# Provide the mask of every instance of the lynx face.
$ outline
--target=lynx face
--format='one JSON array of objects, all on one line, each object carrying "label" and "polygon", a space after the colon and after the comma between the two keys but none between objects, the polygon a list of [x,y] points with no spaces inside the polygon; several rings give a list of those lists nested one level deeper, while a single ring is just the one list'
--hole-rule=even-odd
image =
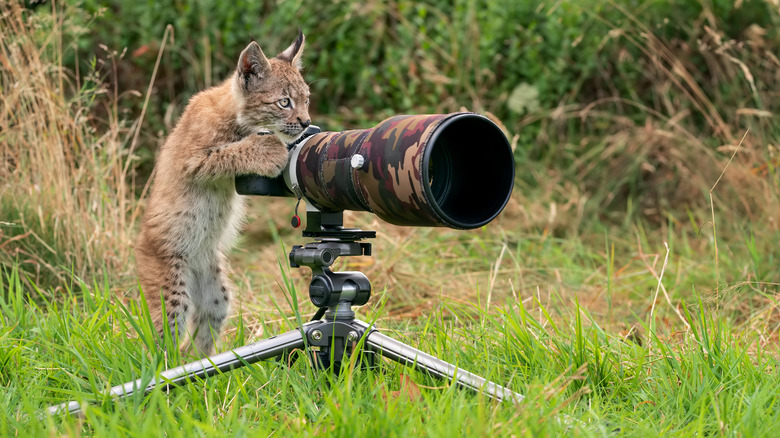
[{"label": "lynx face", "polygon": [[271,131],[287,144],[299,137],[311,122],[308,111],[309,97],[309,88],[300,73],[301,65],[301,57],[305,42],[304,34],[300,34],[295,42],[289,47],[274,58],[267,59],[257,43],[253,42],[242,52],[239,59],[237,73],[233,89],[238,105],[238,125],[248,132]]}]

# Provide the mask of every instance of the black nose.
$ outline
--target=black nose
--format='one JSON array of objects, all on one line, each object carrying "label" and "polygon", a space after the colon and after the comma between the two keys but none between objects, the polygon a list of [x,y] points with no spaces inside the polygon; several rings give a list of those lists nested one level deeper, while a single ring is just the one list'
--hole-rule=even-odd
[{"label": "black nose", "polygon": [[311,125],[311,121],[310,119],[304,121],[299,118],[298,117],[298,121],[300,125],[304,128],[306,128]]}]

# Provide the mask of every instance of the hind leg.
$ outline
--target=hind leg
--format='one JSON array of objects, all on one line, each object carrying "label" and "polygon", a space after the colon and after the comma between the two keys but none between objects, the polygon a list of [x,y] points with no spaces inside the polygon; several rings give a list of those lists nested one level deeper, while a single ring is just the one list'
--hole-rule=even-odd
[{"label": "hind leg", "polygon": [[[189,338],[189,326],[192,318],[193,308],[190,296],[186,289],[179,289],[175,295],[170,295],[165,297],[165,307],[167,323],[167,330],[170,334],[173,343],[180,349],[185,349]],[[162,319],[158,331],[163,342],[166,329],[163,325]]]},{"label": "hind leg", "polygon": [[185,344],[187,339],[189,323],[193,309],[190,291],[187,287],[192,287],[193,283],[191,276],[185,270],[183,257],[179,255],[174,255],[163,258],[163,262],[152,268],[141,272],[139,276],[144,289],[145,298],[156,330],[160,338],[160,345],[164,347],[164,337],[166,332],[170,333],[171,337],[175,343],[178,335],[179,346]]},{"label": "hind leg", "polygon": [[215,353],[215,342],[220,337],[229,309],[232,286],[227,279],[224,272],[224,263],[220,260],[215,262],[204,276],[201,286],[199,301],[195,304],[196,312],[194,318],[194,325],[193,342],[195,346],[202,354],[209,355]]}]

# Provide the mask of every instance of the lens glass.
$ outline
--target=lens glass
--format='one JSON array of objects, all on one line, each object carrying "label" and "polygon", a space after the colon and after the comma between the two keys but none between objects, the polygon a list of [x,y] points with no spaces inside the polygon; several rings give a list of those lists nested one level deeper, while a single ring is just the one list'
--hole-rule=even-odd
[{"label": "lens glass", "polygon": [[449,149],[446,147],[436,147],[432,152],[428,168],[429,186],[433,195],[434,199],[439,200],[446,199],[452,184],[452,163]]},{"label": "lens glass", "polygon": [[476,228],[489,222],[502,210],[509,198],[514,182],[514,157],[504,133],[491,121],[481,116],[468,114],[453,117],[441,125],[431,138],[429,145],[430,151],[425,155],[428,160],[426,168],[429,193],[435,209],[449,225],[461,228]]}]

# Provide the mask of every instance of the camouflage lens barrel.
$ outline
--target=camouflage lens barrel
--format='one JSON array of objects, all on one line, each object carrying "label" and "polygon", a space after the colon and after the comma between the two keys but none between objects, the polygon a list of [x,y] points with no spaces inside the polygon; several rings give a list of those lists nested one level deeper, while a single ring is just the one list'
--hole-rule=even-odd
[{"label": "camouflage lens barrel", "polygon": [[319,210],[329,212],[347,210],[368,211],[393,224],[409,226],[444,226],[461,229],[471,229],[485,225],[496,217],[508,202],[514,183],[514,160],[510,145],[502,131],[486,117],[471,112],[439,115],[403,115],[390,118],[370,129],[339,132],[324,132],[311,136],[293,149],[285,180],[294,191],[296,185],[308,201]]}]

